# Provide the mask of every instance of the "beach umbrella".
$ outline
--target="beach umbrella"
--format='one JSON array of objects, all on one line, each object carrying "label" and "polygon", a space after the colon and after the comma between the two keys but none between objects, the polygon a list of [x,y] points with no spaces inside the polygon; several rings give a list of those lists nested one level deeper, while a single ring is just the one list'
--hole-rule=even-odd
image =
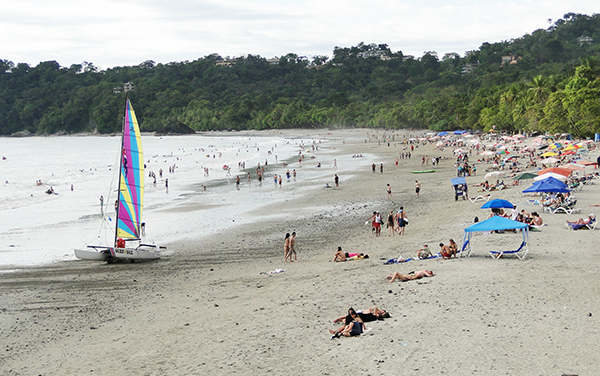
[{"label": "beach umbrella", "polygon": [[463,130],[457,130],[453,132],[455,133],[453,134],[457,135],[461,135],[467,132]]},{"label": "beach umbrella", "polygon": [[558,154],[554,152],[552,152],[548,151],[550,152],[546,152],[540,156],[544,157],[548,157],[557,156]]},{"label": "beach umbrella", "polygon": [[525,172],[515,177],[512,179],[517,180],[525,180],[532,179],[539,176],[533,173]]},{"label": "beach umbrella", "polygon": [[554,143],[550,145],[550,149],[558,149],[562,148],[562,144],[558,143]]},{"label": "beach umbrella", "polygon": [[534,183],[528,188],[523,191],[523,193],[537,193],[541,192],[564,193],[570,192],[570,191],[565,184],[559,181],[561,183],[565,186],[563,187],[558,186],[547,180],[552,179],[553,178],[549,178],[544,180],[538,181]]},{"label": "beach umbrella", "polygon": [[553,157],[549,157],[545,159],[541,162],[544,164],[549,163],[549,164],[553,164],[560,161],[558,160],[560,159],[557,159]]},{"label": "beach umbrella", "polygon": [[559,167],[566,169],[567,169],[571,171],[580,171],[585,170],[585,167],[583,165],[579,165],[572,163],[568,163],[570,164],[566,164]]},{"label": "beach umbrella", "polygon": [[494,199],[487,202],[481,206],[481,209],[502,208],[508,208],[512,209],[514,206],[512,203],[506,200],[502,199]]},{"label": "beach umbrella", "polygon": [[490,151],[487,151],[483,152],[479,155],[486,156],[490,156],[494,155],[494,152]]},{"label": "beach umbrella", "polygon": [[502,150],[497,153],[499,154],[509,154],[511,153],[507,150]]},{"label": "beach umbrella", "polygon": [[534,180],[537,181],[543,180],[547,178],[552,177],[559,180],[566,180],[567,178],[566,176],[556,173],[552,172],[548,172],[546,173],[535,177]]},{"label": "beach umbrella", "polygon": [[506,174],[502,171],[494,171],[490,172],[485,175],[485,179],[494,178],[498,178],[506,176],[504,175]]},{"label": "beach umbrella", "polygon": [[585,161],[581,160],[576,163],[584,166],[590,166],[595,165],[598,163],[590,161]]},{"label": "beach umbrella", "polygon": [[538,171],[537,175],[542,175],[546,173],[551,172],[559,174],[566,176],[569,176],[571,172],[570,170],[562,168],[563,167],[552,167],[542,170]]},{"label": "beach umbrella", "polygon": [[577,153],[573,150],[568,150],[570,151],[565,151],[560,154],[560,156],[562,156],[573,155]]}]

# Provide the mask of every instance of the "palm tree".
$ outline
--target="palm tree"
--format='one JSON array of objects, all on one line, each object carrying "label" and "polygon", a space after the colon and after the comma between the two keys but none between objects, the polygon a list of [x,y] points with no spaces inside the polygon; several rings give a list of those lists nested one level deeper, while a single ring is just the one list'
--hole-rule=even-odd
[{"label": "palm tree", "polygon": [[529,84],[530,87],[527,91],[530,100],[535,104],[541,103],[545,102],[551,93],[549,80],[545,76],[539,75],[532,79],[532,80]]}]

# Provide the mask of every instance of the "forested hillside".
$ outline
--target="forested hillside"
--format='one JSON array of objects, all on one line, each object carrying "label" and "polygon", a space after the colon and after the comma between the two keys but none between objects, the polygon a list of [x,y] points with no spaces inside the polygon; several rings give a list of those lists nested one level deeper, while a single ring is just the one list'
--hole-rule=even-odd
[{"label": "forested hillside", "polygon": [[281,57],[276,61],[253,55],[230,59],[214,54],[192,61],[157,64],[149,60],[136,66],[117,67],[101,71],[90,62],[63,68],[55,61],[43,62],[34,67],[24,63],[14,64],[7,60],[0,60],[0,135],[9,135],[21,131],[42,134],[89,132],[111,133],[120,129],[125,93],[122,89],[126,83],[134,84],[134,90],[128,92],[144,131],[161,131],[166,126],[182,123],[196,130],[223,130],[322,127],[428,128],[434,130],[472,129],[485,130],[493,128],[509,131],[569,132],[577,136],[589,136],[600,129],[600,14],[591,16],[569,13],[545,30],[541,29],[516,39],[495,43],[483,43],[479,49],[467,52],[464,58],[453,52],[440,57],[436,52],[426,52],[422,57],[406,56],[400,51],[392,52],[386,44],[361,44],[351,47],[336,47],[331,56],[318,56],[309,60],[291,53]]}]

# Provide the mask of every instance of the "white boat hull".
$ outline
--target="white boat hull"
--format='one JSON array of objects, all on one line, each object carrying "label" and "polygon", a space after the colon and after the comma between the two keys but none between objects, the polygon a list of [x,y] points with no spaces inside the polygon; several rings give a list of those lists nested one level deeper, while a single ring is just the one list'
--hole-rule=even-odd
[{"label": "white boat hull", "polygon": [[102,247],[90,247],[90,249],[75,249],[75,256],[80,259],[84,260],[103,261],[110,262],[121,259],[134,261],[137,260],[155,260],[160,258],[160,247],[149,245],[141,245],[136,248],[124,248]]}]

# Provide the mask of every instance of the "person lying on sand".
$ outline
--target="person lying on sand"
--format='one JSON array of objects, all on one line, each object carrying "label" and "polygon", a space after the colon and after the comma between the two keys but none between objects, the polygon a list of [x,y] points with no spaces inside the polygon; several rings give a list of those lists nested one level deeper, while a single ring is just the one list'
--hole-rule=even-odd
[{"label": "person lying on sand", "polygon": [[406,281],[418,279],[420,279],[424,277],[430,277],[434,275],[433,271],[427,270],[420,270],[422,271],[412,272],[407,275],[403,275],[398,272],[395,272],[391,274],[385,278],[390,279],[390,283],[394,282],[395,280]]},{"label": "person lying on sand", "polygon": [[352,336],[357,336],[361,334],[366,328],[363,321],[361,320],[356,311],[351,308],[349,310],[349,316],[351,317],[351,321],[346,325],[334,331],[334,330],[329,329],[329,331],[332,335],[331,339],[335,338],[339,338],[341,336],[349,337]]},{"label": "person lying on sand", "polygon": [[[369,322],[373,321],[382,320],[385,318],[389,318],[390,316],[386,311],[379,308],[375,306],[365,310],[361,310],[355,311],[363,322]],[[354,311],[353,308],[350,308],[347,316],[342,316],[333,320],[334,323],[341,322],[345,322],[346,325],[352,321],[351,319],[350,310]]]}]

